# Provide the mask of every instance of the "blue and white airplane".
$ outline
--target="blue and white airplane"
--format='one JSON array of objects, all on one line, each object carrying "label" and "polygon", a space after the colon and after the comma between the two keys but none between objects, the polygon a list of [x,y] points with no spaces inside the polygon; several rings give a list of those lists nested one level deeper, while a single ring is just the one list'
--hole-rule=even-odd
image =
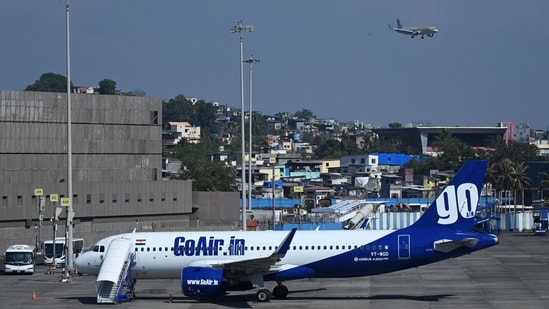
[{"label": "blue and white airplane", "polygon": [[[417,221],[407,228],[396,230],[278,231],[266,231],[250,232],[243,231],[161,232],[138,232],[116,235],[100,240],[76,259],[75,265],[80,272],[97,275],[98,303],[102,294],[108,294],[101,285],[105,284],[120,291],[122,284],[119,279],[122,273],[133,296],[134,279],[155,279],[170,278],[179,279],[183,294],[190,297],[211,297],[223,295],[228,291],[256,289],[257,301],[268,301],[272,298],[285,298],[289,292],[283,281],[307,278],[352,277],[376,275],[420,266],[460,256],[498,244],[498,236],[473,231],[475,212],[478,204],[488,162],[483,160],[473,160],[465,163],[444,190]],[[265,287],[265,281],[273,281],[277,283],[272,292]]]},{"label": "blue and white airplane", "polygon": [[422,40],[426,34],[429,37],[433,37],[439,30],[435,27],[431,26],[419,27],[403,27],[399,19],[397,19],[397,26],[396,28],[392,27],[389,23],[389,28],[399,33],[403,34],[408,35],[412,38],[419,35],[420,35]]}]

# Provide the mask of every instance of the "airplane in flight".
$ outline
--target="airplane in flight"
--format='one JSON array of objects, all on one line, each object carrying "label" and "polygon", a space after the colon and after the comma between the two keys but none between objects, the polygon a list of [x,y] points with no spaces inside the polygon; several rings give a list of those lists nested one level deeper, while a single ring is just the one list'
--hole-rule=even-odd
[{"label": "airplane in flight", "polygon": [[[468,254],[498,244],[498,236],[474,231],[475,212],[479,201],[488,161],[482,160],[472,160],[466,162],[445,188],[416,222],[408,227],[398,230],[329,230],[303,231],[294,229],[290,231],[217,231],[137,232],[115,235],[99,240],[89,250],[76,257],[75,265],[79,272],[96,275],[97,303],[107,302],[116,303],[133,299],[136,279],[179,279],[183,294],[193,298],[216,297],[224,295],[230,291],[242,291],[255,289],[257,301],[262,302],[286,297],[289,292],[283,281],[307,278],[327,278],[368,276],[402,270]],[[267,281],[275,281],[276,285],[272,292],[264,286]]]},{"label": "airplane in flight", "polygon": [[416,27],[404,28],[401,23],[399,19],[397,19],[397,26],[396,28],[392,27],[389,23],[389,28],[399,33],[411,36],[412,39],[416,36],[420,35],[422,40],[423,39],[425,35],[431,37],[435,36],[433,35],[438,32],[437,28],[432,26],[426,27]]}]

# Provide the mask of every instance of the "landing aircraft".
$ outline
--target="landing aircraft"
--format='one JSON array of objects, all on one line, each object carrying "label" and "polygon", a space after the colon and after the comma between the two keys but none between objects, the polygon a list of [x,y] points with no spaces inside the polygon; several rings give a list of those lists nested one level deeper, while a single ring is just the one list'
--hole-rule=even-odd
[{"label": "landing aircraft", "polygon": [[[307,278],[326,278],[368,276],[402,270],[468,254],[498,244],[497,235],[475,232],[473,228],[475,213],[479,199],[488,162],[483,160],[467,161],[423,215],[411,226],[398,230],[364,230],[296,231],[268,231],[136,232],[117,235],[100,240],[75,260],[75,265],[80,272],[97,275],[97,302],[103,302],[111,295],[118,293],[117,300],[110,299],[104,302],[118,302],[134,299],[135,280],[168,278],[179,279],[183,294],[189,297],[215,297],[225,295],[228,291],[256,289],[256,300],[262,302],[272,299],[285,298],[289,292],[283,281]],[[266,281],[273,281],[277,283],[272,292],[264,286]],[[123,288],[129,289],[127,293],[121,292]]]},{"label": "landing aircraft", "polygon": [[389,28],[393,30],[402,34],[408,35],[412,38],[419,35],[421,36],[421,39],[424,39],[425,34],[426,35],[430,37],[433,37],[436,32],[437,34],[438,30],[436,27],[428,26],[430,27],[418,27],[404,28],[401,23],[399,19],[397,19],[397,26],[396,28],[392,27],[389,23]]}]

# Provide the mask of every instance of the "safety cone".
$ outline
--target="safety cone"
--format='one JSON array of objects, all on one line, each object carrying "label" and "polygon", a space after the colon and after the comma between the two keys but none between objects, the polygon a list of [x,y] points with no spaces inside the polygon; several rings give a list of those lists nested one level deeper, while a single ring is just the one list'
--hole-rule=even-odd
[{"label": "safety cone", "polygon": [[172,295],[170,293],[168,303],[173,303]]},{"label": "safety cone", "polygon": [[32,296],[32,300],[35,301],[37,299],[35,291],[33,291]]}]

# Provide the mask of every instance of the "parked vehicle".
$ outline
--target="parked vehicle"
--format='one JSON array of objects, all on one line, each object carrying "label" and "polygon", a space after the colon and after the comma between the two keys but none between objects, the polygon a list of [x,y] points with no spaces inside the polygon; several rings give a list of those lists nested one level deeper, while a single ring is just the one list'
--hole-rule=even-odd
[{"label": "parked vehicle", "polygon": [[[44,241],[44,263],[48,265],[52,264],[55,255],[55,262],[56,266],[64,266],[66,258],[65,243],[65,237],[56,237],[55,239],[49,240]],[[72,240],[73,250],[73,259],[81,253],[84,246],[84,240],[81,238],[75,238]]]},{"label": "parked vehicle", "polygon": [[35,247],[30,245],[21,244],[12,245],[7,248],[4,254],[4,273],[10,273],[33,274],[35,270],[35,261],[34,256]]}]

